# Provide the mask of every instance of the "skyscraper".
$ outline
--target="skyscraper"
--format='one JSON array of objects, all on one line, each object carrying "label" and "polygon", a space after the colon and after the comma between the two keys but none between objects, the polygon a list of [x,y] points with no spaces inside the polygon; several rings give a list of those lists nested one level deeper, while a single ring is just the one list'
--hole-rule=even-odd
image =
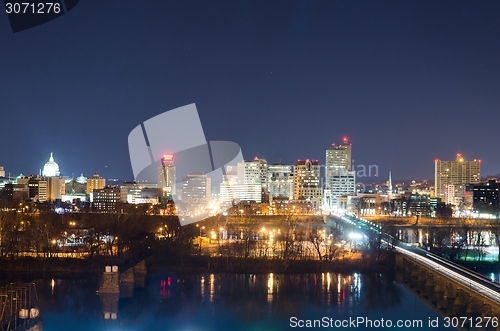
[{"label": "skyscraper", "polygon": [[182,185],[182,201],[199,202],[208,202],[211,198],[211,178],[205,174],[201,173],[188,173],[187,176],[183,178]]},{"label": "skyscraper", "polygon": [[256,157],[251,161],[243,161],[238,163],[237,166],[238,182],[241,184],[260,184],[262,188],[267,188],[267,161],[264,159],[260,159]]},{"label": "skyscraper", "polygon": [[352,169],[352,153],[351,155],[352,144],[348,143],[348,140],[345,136],[341,145],[332,144],[331,148],[326,150],[325,177],[324,203],[325,207],[331,210],[335,209],[337,206],[337,199],[343,195],[351,194],[355,193],[355,177],[356,173]]},{"label": "skyscraper", "polygon": [[352,158],[351,155],[352,144],[348,143],[348,139],[344,136],[342,144],[338,145],[334,144],[333,143],[331,148],[326,150],[326,179],[328,179],[328,176],[331,170],[346,170],[350,171],[351,169]]},{"label": "skyscraper", "polygon": [[174,154],[165,154],[162,159],[162,166],[158,168],[158,187],[166,193],[173,195],[177,194],[176,193],[176,169],[174,163]]},{"label": "skyscraper", "polygon": [[293,178],[294,182],[294,200],[309,200],[313,201],[314,209],[318,209],[321,205],[322,193],[320,182],[320,166],[318,160],[311,160],[307,159],[304,161],[298,160],[294,168],[294,174]]},{"label": "skyscraper", "polygon": [[242,161],[237,163],[236,167],[230,166],[226,166],[226,172],[220,185],[220,201],[224,203],[236,203],[242,200],[253,201],[260,203],[262,200],[262,192],[263,188],[261,183],[262,173],[262,168],[261,164],[266,164],[266,172],[267,170],[267,162],[257,158],[250,162]]},{"label": "skyscraper", "polygon": [[480,160],[466,161],[461,154],[457,154],[456,161],[442,161],[438,159],[435,160],[435,198],[441,198],[443,202],[457,206],[462,202],[465,196],[466,185],[471,184],[476,184],[480,182]]},{"label": "skyscraper", "polygon": [[292,166],[276,163],[268,166],[267,172],[268,176],[267,185],[269,192],[270,197],[268,202],[272,203],[273,198],[280,197],[286,197],[290,200],[293,200],[294,185],[293,181]]}]

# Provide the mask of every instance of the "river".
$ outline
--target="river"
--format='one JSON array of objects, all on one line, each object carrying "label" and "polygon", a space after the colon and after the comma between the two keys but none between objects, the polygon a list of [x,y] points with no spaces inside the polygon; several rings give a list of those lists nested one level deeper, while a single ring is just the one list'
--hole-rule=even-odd
[{"label": "river", "polygon": [[[389,320],[393,329],[418,330],[443,329],[429,327],[429,320],[439,320],[439,325],[443,325],[443,318],[435,311],[392,278],[383,274],[344,274],[330,273],[292,274],[256,274],[190,273],[179,273],[164,271],[150,274],[145,281],[132,288],[120,298],[98,294],[98,278],[70,280],[50,279],[35,281],[44,331],[157,330],[203,331],[247,330],[252,331],[292,330],[316,322],[336,328],[334,324],[353,327],[355,321],[358,329],[374,329],[377,324],[387,326]],[[414,324],[410,327],[396,328],[397,321]],[[422,321],[421,327],[417,321]]]}]

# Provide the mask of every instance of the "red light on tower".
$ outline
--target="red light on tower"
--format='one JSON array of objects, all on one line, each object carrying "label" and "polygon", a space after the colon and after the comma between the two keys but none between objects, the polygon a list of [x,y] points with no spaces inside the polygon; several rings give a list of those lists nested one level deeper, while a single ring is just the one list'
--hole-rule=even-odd
[{"label": "red light on tower", "polygon": [[348,142],[348,138],[347,137],[343,137],[343,142],[346,143]]},{"label": "red light on tower", "polygon": [[174,155],[172,154],[165,154],[163,157],[164,160],[167,161],[172,161],[174,157]]}]

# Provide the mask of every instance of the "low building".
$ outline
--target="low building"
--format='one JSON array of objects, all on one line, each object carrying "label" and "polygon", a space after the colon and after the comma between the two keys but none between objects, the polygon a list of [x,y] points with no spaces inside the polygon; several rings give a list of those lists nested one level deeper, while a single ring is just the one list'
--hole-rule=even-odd
[{"label": "low building", "polygon": [[467,186],[466,193],[466,197],[471,199],[473,209],[477,211],[490,209],[492,211],[500,209],[499,197],[500,183],[493,179],[485,183]]},{"label": "low building", "polygon": [[109,186],[99,189],[94,189],[93,192],[92,211],[99,212],[117,212],[121,203],[126,202],[126,196],[123,195],[123,190],[116,186]]}]

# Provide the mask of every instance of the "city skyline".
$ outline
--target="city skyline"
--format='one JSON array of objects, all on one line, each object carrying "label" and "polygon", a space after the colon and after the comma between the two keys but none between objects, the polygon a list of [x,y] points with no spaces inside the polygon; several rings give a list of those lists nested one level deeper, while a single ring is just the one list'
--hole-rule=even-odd
[{"label": "city skyline", "polygon": [[[59,174],[59,162],[54,162],[53,152],[49,152],[50,156],[48,160],[41,166],[37,172],[23,172],[25,171],[12,172],[4,166],[0,166],[2,173],[4,173],[6,178],[14,178],[19,175],[26,176],[36,175],[45,176],[44,172],[48,164],[51,168],[55,163],[57,176],[76,179],[83,174],[88,177],[99,172],[87,173],[79,171],[69,173],[64,171],[64,165],[62,170]],[[391,170],[386,174],[380,172],[377,164],[355,164],[353,159],[349,171],[356,173],[356,181],[363,182],[385,182],[389,180],[389,173]],[[268,166],[275,164],[278,165],[284,165],[293,167],[296,161],[301,161],[310,160],[307,158],[297,159],[289,164],[279,161],[272,161],[256,156],[244,160],[249,163],[253,160],[262,159],[267,161]],[[310,161],[319,161],[321,172],[322,185],[327,186],[327,170],[328,166],[326,158],[324,160],[311,158]],[[428,177],[420,178],[413,177],[403,178],[393,177],[392,180],[402,182],[415,180],[422,181],[434,181],[435,177],[435,168]],[[114,179],[125,182],[132,182],[136,180],[133,177],[129,178],[120,178],[112,175],[105,177],[109,179]],[[485,179],[492,178],[499,175],[500,173],[485,173],[482,170],[481,179]],[[331,144],[337,148],[348,142],[347,138],[344,136],[341,144]],[[434,163],[447,160],[446,158],[433,160]],[[480,162],[484,167],[483,160],[473,159],[473,162]],[[462,157],[462,153],[457,153],[454,158]],[[449,161],[453,161],[453,158],[449,158]],[[160,178],[161,173],[158,168]],[[331,150],[327,148],[327,152]],[[349,154],[352,152],[349,149]],[[50,177],[51,175],[46,175]]]}]

